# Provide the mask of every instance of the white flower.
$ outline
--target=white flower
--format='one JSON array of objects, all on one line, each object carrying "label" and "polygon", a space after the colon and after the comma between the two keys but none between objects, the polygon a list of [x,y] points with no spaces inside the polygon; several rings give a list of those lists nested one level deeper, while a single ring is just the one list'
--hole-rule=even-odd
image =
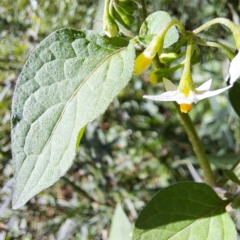
[{"label": "white flower", "polygon": [[236,80],[240,77],[240,51],[238,51],[238,53],[233,59],[230,64],[229,71],[227,76],[225,80],[227,81],[229,80],[230,85],[233,85]]},{"label": "white flower", "polygon": [[189,112],[192,108],[192,103],[196,103],[201,100],[207,98],[217,95],[225,91],[231,87],[233,86],[231,85],[224,88],[212,91],[209,91],[212,81],[211,79],[202,84],[200,87],[191,89],[187,84],[184,88],[185,89],[180,89],[169,80],[164,78],[163,80],[165,88],[166,88],[167,92],[164,93],[156,96],[148,96],[146,95],[142,97],[152,100],[159,101],[176,101],[180,106],[181,111],[187,113],[185,112]]}]

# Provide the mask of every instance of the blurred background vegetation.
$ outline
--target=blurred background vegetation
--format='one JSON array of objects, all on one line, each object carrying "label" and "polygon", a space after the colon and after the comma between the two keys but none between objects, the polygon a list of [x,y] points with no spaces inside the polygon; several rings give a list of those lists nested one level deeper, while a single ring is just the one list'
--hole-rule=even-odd
[{"label": "blurred background vegetation", "polygon": [[[159,190],[178,181],[194,180],[198,181],[202,179],[202,173],[199,169],[190,144],[172,103],[159,103],[143,100],[142,96],[146,93],[156,93],[163,90],[163,85],[155,86],[148,83],[149,71],[139,77],[135,77],[122,93],[114,101],[104,115],[89,124],[80,145],[73,165],[66,175],[53,186],[39,194],[19,210],[11,210],[11,196],[13,184],[13,160],[11,156],[10,125],[11,101],[17,77],[30,53],[40,41],[53,31],[60,28],[67,27],[79,29],[92,29],[96,22],[101,23],[101,18],[95,18],[98,1],[94,0],[0,0],[0,7],[0,192],[0,239],[83,239],[107,239],[113,213],[116,203],[120,201],[130,221],[134,223],[139,212],[147,201]],[[240,152],[240,124],[239,119],[229,104],[226,93],[197,104],[190,114],[206,149],[216,174],[222,175],[221,169],[230,167],[238,159]],[[192,30],[208,20],[217,17],[226,17],[239,24],[240,1],[230,0],[159,0],[145,2],[149,13],[159,10],[165,10],[174,18],[179,19],[187,29]],[[214,87],[223,86],[223,80],[229,64],[226,56],[219,50],[202,48],[205,54],[200,56],[201,62],[194,66],[194,80],[198,84],[213,77]],[[209,31],[205,31],[203,36],[210,40],[215,38],[233,48],[234,44],[229,31],[220,26],[213,26]],[[136,35],[140,25],[139,16],[135,13],[136,20],[132,27]],[[239,211],[234,211],[232,215],[236,223],[240,222]],[[227,189],[236,188],[236,185],[227,184]],[[176,81],[180,75],[176,73],[173,77]]]}]

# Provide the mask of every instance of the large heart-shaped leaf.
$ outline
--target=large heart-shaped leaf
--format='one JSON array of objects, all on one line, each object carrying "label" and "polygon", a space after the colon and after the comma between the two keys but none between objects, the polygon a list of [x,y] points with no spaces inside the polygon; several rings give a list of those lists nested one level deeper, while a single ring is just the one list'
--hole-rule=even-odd
[{"label": "large heart-shaped leaf", "polygon": [[175,184],[162,190],[149,202],[140,214],[135,226],[134,235],[133,240],[148,240],[153,239],[170,240],[200,240],[207,239],[230,240],[235,240],[237,236],[235,228],[230,216],[226,213],[225,209],[227,202],[220,199],[214,191],[208,186],[202,183],[186,182],[181,182],[183,183]]},{"label": "large heart-shaped leaf", "polygon": [[91,31],[78,31],[70,29],[63,29],[53,33],[43,41],[33,52],[26,63],[19,77],[14,94],[12,109],[12,149],[15,162],[15,183],[13,197],[13,208],[19,208],[37,193],[55,183],[70,167],[75,155],[76,145],[80,140],[86,124],[104,112],[113,99],[126,85],[131,78],[134,65],[135,53],[134,46],[131,42],[126,48],[118,48],[113,46],[104,38]]}]

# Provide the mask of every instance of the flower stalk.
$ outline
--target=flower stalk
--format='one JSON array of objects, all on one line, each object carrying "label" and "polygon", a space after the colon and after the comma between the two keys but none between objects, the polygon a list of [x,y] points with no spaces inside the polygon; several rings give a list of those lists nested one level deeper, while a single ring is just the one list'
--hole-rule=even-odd
[{"label": "flower stalk", "polygon": [[103,29],[106,35],[111,38],[116,36],[118,32],[118,26],[115,21],[112,17],[110,12],[112,11],[112,7],[110,3],[110,0],[106,0],[105,3],[104,9],[103,22]]},{"label": "flower stalk", "polygon": [[209,162],[206,155],[202,144],[199,138],[191,120],[188,114],[182,113],[180,110],[179,105],[175,103],[175,105],[181,118],[183,125],[188,135],[190,141],[192,145],[194,151],[199,161],[201,169],[203,170],[206,183],[212,187],[216,187],[216,183],[214,175]]},{"label": "flower stalk", "polygon": [[170,28],[174,25],[175,25],[179,28],[183,35],[187,34],[184,28],[181,23],[177,20],[171,20],[152,40],[149,45],[137,58],[135,62],[135,64],[134,75],[138,75],[142,73],[147,70],[150,66],[157,53],[160,55],[162,52],[163,47],[164,43],[164,39],[166,34]]},{"label": "flower stalk", "polygon": [[235,24],[231,21],[225,18],[216,18],[214,19],[209,21],[199,27],[193,31],[193,34],[197,35],[198,34],[207,28],[211,26],[216,24],[220,24],[224,25],[228,28],[229,28],[231,32],[232,32],[236,43],[237,49],[240,49],[240,28],[239,26]]},{"label": "flower stalk", "polygon": [[174,19],[169,22],[168,23],[152,40],[148,47],[147,47],[145,51],[150,53],[151,55],[155,55],[158,51],[159,55],[160,55],[162,51],[164,43],[164,40],[165,36],[170,28],[175,25],[177,26],[184,36],[186,33],[186,31],[182,25],[179,20]]},{"label": "flower stalk", "polygon": [[212,47],[218,48],[224,50],[228,56],[228,57],[231,61],[235,56],[235,55],[230,48],[229,48],[225,45],[224,44],[215,42],[207,41],[206,42],[202,40],[198,39],[196,39],[196,43],[199,45],[203,46]]}]

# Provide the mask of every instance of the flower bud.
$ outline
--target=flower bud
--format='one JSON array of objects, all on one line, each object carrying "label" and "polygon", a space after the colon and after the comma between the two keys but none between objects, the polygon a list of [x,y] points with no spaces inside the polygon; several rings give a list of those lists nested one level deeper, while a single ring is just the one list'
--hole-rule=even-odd
[{"label": "flower bud", "polygon": [[145,51],[139,55],[136,59],[135,62],[134,75],[139,75],[146,71],[150,66],[154,57],[155,57],[155,55],[151,55],[147,52]]},{"label": "flower bud", "polygon": [[157,84],[162,82],[163,80],[163,76],[162,76],[159,74],[158,73],[159,70],[157,69],[155,70],[153,70],[150,74],[149,81],[153,84]]},{"label": "flower bud", "polygon": [[105,32],[106,35],[111,38],[116,36],[118,32],[118,26],[115,21],[114,21],[110,15],[108,15],[108,16],[104,18],[103,24],[103,28]]},{"label": "flower bud", "polygon": [[160,62],[164,64],[169,64],[179,57],[177,53],[162,53],[159,58]]}]

